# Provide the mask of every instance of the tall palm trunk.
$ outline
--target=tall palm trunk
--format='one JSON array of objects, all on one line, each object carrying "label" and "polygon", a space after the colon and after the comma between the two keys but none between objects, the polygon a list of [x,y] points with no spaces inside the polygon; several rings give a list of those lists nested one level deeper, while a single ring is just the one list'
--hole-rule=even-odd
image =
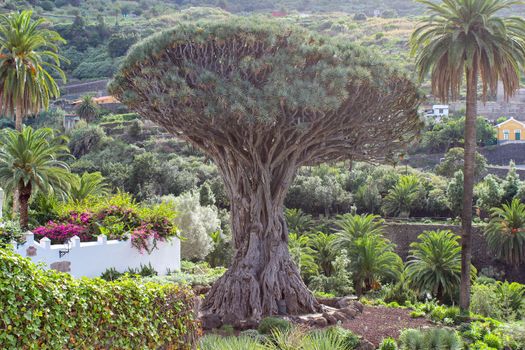
[{"label": "tall palm trunk", "polygon": [[23,120],[24,115],[23,114],[23,109],[21,106],[17,106],[16,110],[15,111],[15,128],[17,131],[21,131],[22,130]]},{"label": "tall palm trunk", "polygon": [[471,248],[472,214],[473,196],[475,161],[476,143],[477,94],[478,72],[478,67],[475,58],[473,65],[466,69],[467,90],[466,103],[466,108],[465,131],[464,138],[465,142],[464,149],[464,167],[463,171],[464,177],[463,200],[462,211],[462,233],[461,244],[462,248],[461,275],[460,300],[460,307],[463,312],[468,312],[470,304],[470,292]]},{"label": "tall palm trunk", "polygon": [[21,182],[18,187],[18,196],[20,207],[20,225],[22,229],[27,229],[28,225],[29,217],[28,218],[29,201],[31,194],[31,184],[25,185]]},{"label": "tall palm trunk", "polygon": [[[22,131],[23,121],[23,111],[21,106],[17,106],[16,110],[15,111],[15,128],[18,132]],[[14,218],[20,211],[20,205],[19,198],[20,196],[18,187],[16,187],[13,194],[13,198],[12,217]]]}]

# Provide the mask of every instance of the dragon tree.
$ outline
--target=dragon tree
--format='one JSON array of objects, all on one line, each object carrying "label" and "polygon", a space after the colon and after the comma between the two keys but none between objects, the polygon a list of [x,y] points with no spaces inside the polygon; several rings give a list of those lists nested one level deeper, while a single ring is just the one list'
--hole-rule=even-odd
[{"label": "dragon tree", "polygon": [[228,271],[213,285],[203,304],[203,312],[257,319],[270,314],[298,314],[319,310],[319,305],[304,283],[288,252],[288,231],[283,212],[283,201],[299,167],[347,159],[380,161],[394,154],[416,136],[420,128],[417,110],[419,97],[415,85],[404,76],[388,68],[383,62],[366,50],[348,43],[316,35],[303,29],[273,22],[237,19],[233,20],[182,25],[147,38],[132,49],[110,86],[110,91],[131,109],[199,149],[216,162],[231,203],[231,220],[235,253]]}]

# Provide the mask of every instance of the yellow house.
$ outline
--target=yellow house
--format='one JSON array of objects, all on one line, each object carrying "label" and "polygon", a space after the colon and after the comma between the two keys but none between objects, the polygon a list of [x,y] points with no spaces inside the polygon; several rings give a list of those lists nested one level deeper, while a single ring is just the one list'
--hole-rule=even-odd
[{"label": "yellow house", "polygon": [[525,134],[525,124],[512,117],[501,123],[496,125],[497,131],[497,135],[498,143],[504,143],[510,141],[524,141]]}]

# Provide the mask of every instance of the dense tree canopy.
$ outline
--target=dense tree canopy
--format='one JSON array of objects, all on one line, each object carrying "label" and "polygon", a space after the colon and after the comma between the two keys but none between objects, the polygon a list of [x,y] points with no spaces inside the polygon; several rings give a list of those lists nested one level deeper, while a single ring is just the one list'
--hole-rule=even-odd
[{"label": "dense tree canopy", "polygon": [[283,213],[283,204],[286,193],[299,166],[343,159],[380,160],[392,155],[415,137],[421,126],[417,114],[418,94],[414,84],[401,74],[391,71],[368,51],[350,44],[317,36],[302,29],[272,22],[248,21],[237,18],[229,21],[180,26],[153,36],[134,47],[110,86],[110,91],[132,109],[197,147],[215,161],[224,180],[226,191],[231,200],[232,226],[235,253],[230,270],[213,286],[203,307],[210,312],[256,318],[266,314],[307,312],[317,309],[317,302],[307,290],[290,258],[287,245],[288,233]]}]

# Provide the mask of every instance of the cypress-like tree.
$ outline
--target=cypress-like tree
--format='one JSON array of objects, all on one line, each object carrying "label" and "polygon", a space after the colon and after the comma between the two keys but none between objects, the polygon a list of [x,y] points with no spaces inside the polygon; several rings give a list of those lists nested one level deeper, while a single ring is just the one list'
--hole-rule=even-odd
[{"label": "cypress-like tree", "polygon": [[230,268],[213,286],[203,305],[203,311],[223,316],[232,314],[239,318],[259,318],[263,315],[310,312],[320,309],[318,304],[303,282],[288,250],[288,230],[283,211],[285,196],[298,168],[302,166],[346,159],[365,160],[382,160],[413,139],[421,125],[417,114],[418,94],[415,85],[399,73],[392,71],[370,52],[347,43],[315,35],[303,29],[273,22],[236,18],[222,22],[182,25],[151,37],[133,48],[110,86],[110,91],[132,109],[200,149],[217,164],[231,203],[234,255]]}]

